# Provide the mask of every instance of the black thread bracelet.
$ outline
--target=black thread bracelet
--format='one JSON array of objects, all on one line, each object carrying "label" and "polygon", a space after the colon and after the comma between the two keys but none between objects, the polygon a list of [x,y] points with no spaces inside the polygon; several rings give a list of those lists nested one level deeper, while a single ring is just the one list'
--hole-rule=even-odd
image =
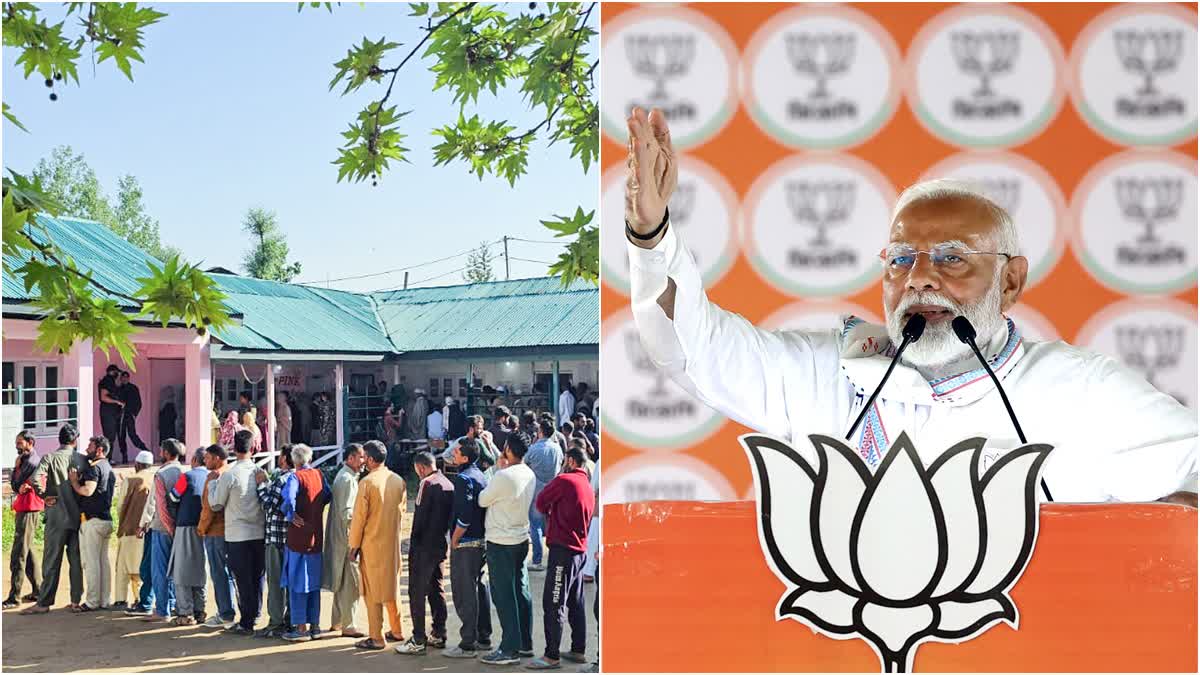
[{"label": "black thread bracelet", "polygon": [[652,240],[660,235],[668,224],[669,218],[669,207],[664,209],[664,216],[660,224],[651,232],[645,235],[639,234],[631,227],[627,219],[625,220],[626,236],[641,241],[647,241]]}]

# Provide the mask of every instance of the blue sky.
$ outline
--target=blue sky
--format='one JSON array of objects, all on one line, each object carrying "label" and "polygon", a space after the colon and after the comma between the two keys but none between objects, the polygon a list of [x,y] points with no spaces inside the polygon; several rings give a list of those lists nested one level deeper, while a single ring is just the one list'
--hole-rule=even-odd
[{"label": "blue sky", "polygon": [[[529,173],[512,188],[503,179],[486,176],[481,182],[461,164],[432,167],[433,129],[456,118],[457,108],[446,91],[433,92],[428,61],[411,60],[400,73],[390,101],[413,111],[402,123],[411,164],[395,165],[375,189],[367,183],[337,184],[334,164],[341,133],[358,112],[385,89],[370,85],[344,98],[328,90],[335,62],[364,37],[405,43],[384,66],[394,65],[422,36],[423,19],[410,18],[407,4],[345,4],[333,10],[296,10],[296,4],[150,4],[169,15],[146,32],[145,63],[134,65],[132,84],[108,61],[93,68],[87,50],[80,62],[80,85],[56,86],[60,100],[52,102],[39,75],[23,80],[15,49],[3,49],[3,97],[31,134],[3,122],[3,167],[28,172],[57,145],[66,144],[83,154],[111,195],[121,174],[132,173],[142,182],[149,214],[158,219],[164,241],[181,248],[188,259],[241,271],[242,252],[249,246],[240,224],[249,206],[275,209],[287,234],[292,256],[303,264],[302,281],[333,279],[408,266],[451,255],[506,235],[549,242],[553,235],[537,221],[598,205],[598,171],[594,165],[586,175],[566,144],[537,144],[530,156]],[[480,116],[508,119],[521,130],[538,124],[540,111],[529,111],[514,88],[495,97],[480,96]],[[510,241],[510,256],[554,262],[561,246]],[[401,286],[403,273],[331,284],[335,288],[360,291]],[[465,265],[465,257],[410,271],[410,284]],[[544,275],[546,264],[511,261],[512,278]],[[460,272],[424,284],[463,283]],[[60,5],[46,6],[47,18],[61,16]],[[503,277],[502,259],[493,268]]]}]

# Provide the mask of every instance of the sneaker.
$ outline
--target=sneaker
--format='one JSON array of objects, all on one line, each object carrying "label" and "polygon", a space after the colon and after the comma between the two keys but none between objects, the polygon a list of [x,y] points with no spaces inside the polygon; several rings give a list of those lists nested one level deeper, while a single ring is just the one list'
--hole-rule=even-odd
[{"label": "sneaker", "polygon": [[520,660],[517,655],[506,654],[498,649],[479,657],[479,661],[488,665],[512,665],[519,664]]},{"label": "sneaker", "polygon": [[438,637],[434,636],[427,639],[426,644],[429,648],[443,649],[446,645],[446,637]]},{"label": "sneaker", "polygon": [[475,658],[478,653],[474,650],[463,650],[460,646],[456,645],[445,649],[441,653],[443,657],[450,658],[456,658],[460,659],[467,658]]},{"label": "sneaker", "polygon": [[486,641],[477,641],[474,646],[476,651],[489,652],[492,650],[492,645],[490,640]]},{"label": "sneaker", "polygon": [[229,624],[218,615],[211,616],[202,625],[209,628],[226,628]]},{"label": "sneaker", "polygon": [[523,657],[529,658],[534,656],[534,651],[531,649],[522,649],[517,651],[518,656]]},{"label": "sneaker", "polygon": [[149,623],[166,622],[170,622],[172,619],[166,616],[161,616],[151,612],[146,614],[142,616],[142,621]]},{"label": "sneaker", "polygon": [[402,644],[395,647],[394,650],[397,654],[418,655],[424,655],[427,649],[425,644],[417,642],[411,638]]},{"label": "sneaker", "polygon": [[538,563],[530,564],[528,568],[531,571],[543,571],[547,568],[544,564]]},{"label": "sneaker", "polygon": [[9,597],[3,601],[2,605],[3,609],[9,609],[18,607],[19,603],[15,597]]},{"label": "sneaker", "polygon": [[118,601],[109,606],[114,610],[119,610],[117,609],[123,610],[128,607],[128,603],[124,601]]},{"label": "sneaker", "polygon": [[145,610],[135,607],[123,611],[126,616],[144,617],[148,616],[152,614],[152,610]]},{"label": "sneaker", "polygon": [[254,629],[247,628],[237,623],[225,630],[233,635],[250,636],[256,635]]},{"label": "sneaker", "polygon": [[307,641],[312,639],[310,633],[306,632],[301,632],[293,629],[286,632],[281,635],[282,639],[295,642],[300,641]]},{"label": "sneaker", "polygon": [[318,640],[322,638],[323,632],[318,628],[313,627],[309,632],[310,639],[314,640]]},{"label": "sneaker", "polygon": [[195,625],[197,620],[192,616],[178,616],[171,620],[171,625],[176,626],[186,626]]}]

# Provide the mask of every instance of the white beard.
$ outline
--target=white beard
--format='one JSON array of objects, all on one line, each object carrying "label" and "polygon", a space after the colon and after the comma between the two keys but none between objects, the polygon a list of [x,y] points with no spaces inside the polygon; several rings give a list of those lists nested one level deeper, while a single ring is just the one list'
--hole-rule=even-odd
[{"label": "white beard", "polygon": [[[886,316],[888,334],[894,344],[899,345],[903,338],[902,332],[908,308],[922,304],[944,306],[957,316],[965,316],[976,330],[981,345],[991,339],[1005,323],[1001,310],[1002,294],[998,272],[987,294],[977,303],[970,305],[962,305],[937,292],[918,291],[904,296],[893,312]],[[920,369],[937,369],[960,360],[974,358],[970,347],[960,341],[954,333],[949,321],[928,324],[920,339],[907,347],[902,358],[903,362]]]}]

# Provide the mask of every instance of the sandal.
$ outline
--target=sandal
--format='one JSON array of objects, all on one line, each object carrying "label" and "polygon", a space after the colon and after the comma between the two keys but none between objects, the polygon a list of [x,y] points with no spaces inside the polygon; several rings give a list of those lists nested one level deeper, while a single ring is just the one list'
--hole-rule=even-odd
[{"label": "sandal", "polygon": [[93,608],[92,608],[85,604],[81,604],[73,607],[71,611],[74,613],[83,613],[97,611]]},{"label": "sandal", "polygon": [[378,644],[368,637],[367,639],[361,640],[355,643],[356,648],[368,650],[384,650],[387,646]]},{"label": "sandal", "polygon": [[398,637],[389,631],[384,634],[385,640],[396,642],[403,642],[406,640],[402,635]]},{"label": "sandal", "polygon": [[38,593],[31,593],[22,597],[21,600],[23,602],[37,602],[38,598]]},{"label": "sandal", "polygon": [[44,614],[49,612],[49,608],[38,605],[36,605],[23,609],[18,613],[22,615],[27,615]]},{"label": "sandal", "polygon": [[352,630],[348,631],[342,630],[344,631],[340,631],[340,636],[347,638],[360,638],[366,635],[360,631],[356,630]]}]

